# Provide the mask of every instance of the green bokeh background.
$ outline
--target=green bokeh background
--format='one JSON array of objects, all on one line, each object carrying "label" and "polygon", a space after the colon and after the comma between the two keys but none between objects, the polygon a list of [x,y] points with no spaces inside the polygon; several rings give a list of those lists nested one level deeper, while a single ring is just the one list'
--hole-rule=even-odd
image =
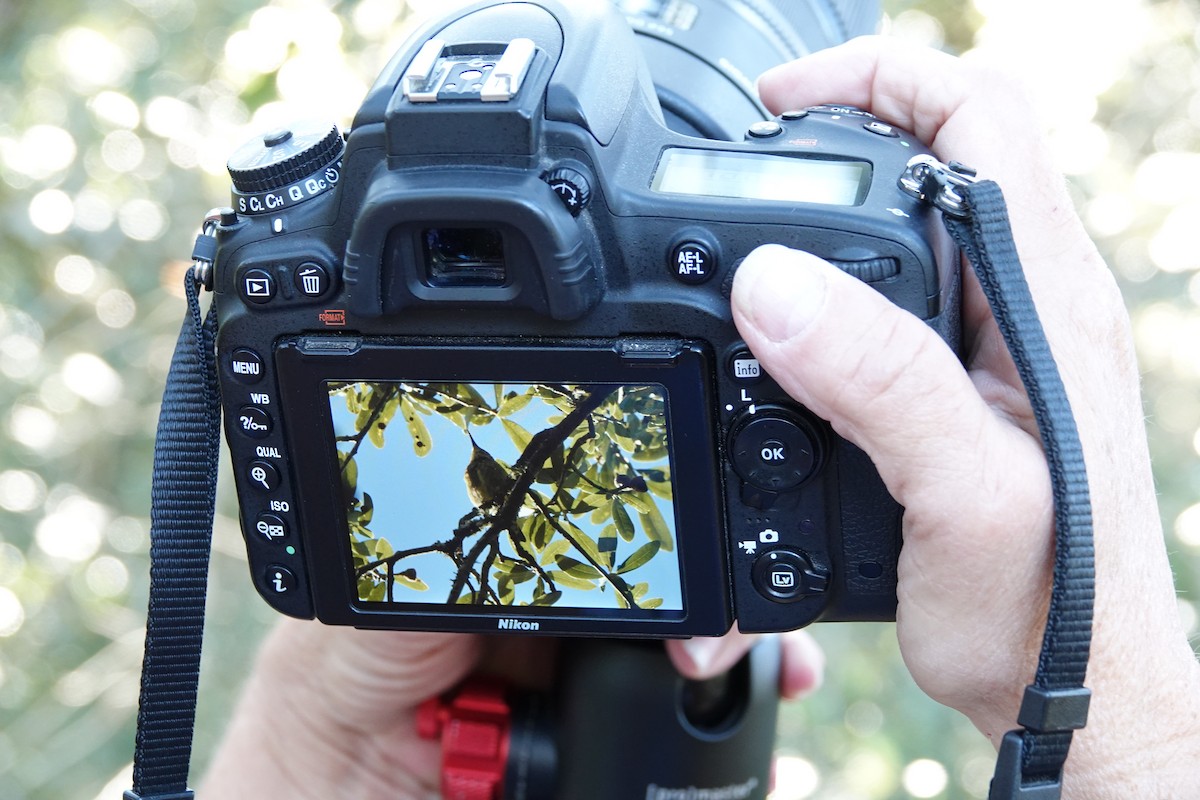
[{"label": "green bokeh background", "polygon": [[[345,122],[405,31],[404,0],[211,0],[96,0],[88,2],[0,0],[0,800],[115,797],[127,786],[147,585],[148,485],[157,406],[182,308],[179,283],[202,214],[227,198],[223,159],[243,139],[294,112],[328,114]],[[1198,5],[1186,0],[974,0],[886,0],[886,27],[892,34],[956,52],[989,51],[1031,79],[1081,213],[1121,282],[1135,322],[1163,520],[1181,592],[1180,614],[1195,637],[1200,563],[1200,252],[1191,242],[1200,225],[1200,68],[1196,67]],[[787,708],[782,726],[779,800],[814,797],[836,800],[918,797],[984,797],[994,758],[990,746],[959,716],[922,696],[899,661],[892,625],[820,625],[814,632],[829,654],[826,687],[812,699]],[[194,774],[198,775],[218,738],[261,635],[275,617],[249,585],[228,480],[224,480],[216,533]],[[420,11],[436,10],[437,2],[412,3]]]}]

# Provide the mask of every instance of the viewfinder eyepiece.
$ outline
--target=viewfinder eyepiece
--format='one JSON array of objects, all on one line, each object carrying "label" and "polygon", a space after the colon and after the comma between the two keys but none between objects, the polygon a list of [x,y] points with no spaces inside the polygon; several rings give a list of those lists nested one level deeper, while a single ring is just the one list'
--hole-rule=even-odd
[{"label": "viewfinder eyepiece", "polygon": [[429,228],[422,232],[426,269],[426,282],[432,287],[484,287],[505,285],[507,278],[502,232],[494,228]]}]

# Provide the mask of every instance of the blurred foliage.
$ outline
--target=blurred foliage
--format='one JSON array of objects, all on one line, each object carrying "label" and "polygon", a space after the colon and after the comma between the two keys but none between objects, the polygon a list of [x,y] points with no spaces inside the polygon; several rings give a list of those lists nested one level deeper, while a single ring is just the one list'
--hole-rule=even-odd
[{"label": "blurred foliage", "polygon": [[[95,0],[87,4],[0,2],[0,441],[0,799],[117,797],[130,756],[146,592],[149,468],[157,405],[182,307],[178,286],[199,220],[226,197],[223,159],[242,139],[289,115],[319,109],[345,122],[404,32],[403,0]],[[1144,370],[1150,432],[1164,520],[1181,590],[1180,613],[1195,634],[1200,568],[1200,252],[1190,240],[1200,225],[1200,73],[1196,65],[1197,7],[1187,0],[1111,0],[1102,11],[1082,0],[1041,3],[1030,0],[887,0],[887,26],[893,34],[950,50],[991,49],[1025,72],[1043,97],[1045,117],[1082,214],[1120,279],[1130,303]],[[829,653],[826,689],[784,713],[780,798],[982,797],[993,762],[991,749],[961,718],[921,696],[900,663],[891,625],[827,626],[814,631]],[[226,476],[215,541],[195,769],[198,775],[228,715],[256,642],[275,617],[250,587]]]}]

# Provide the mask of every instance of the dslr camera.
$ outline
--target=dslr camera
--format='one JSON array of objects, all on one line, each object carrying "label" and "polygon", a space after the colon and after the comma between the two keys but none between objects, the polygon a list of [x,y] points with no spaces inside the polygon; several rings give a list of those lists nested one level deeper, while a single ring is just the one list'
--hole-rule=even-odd
[{"label": "dslr camera", "polygon": [[772,117],[758,102],[750,77],[797,51],[765,12],[752,24],[742,1],[477,2],[429,23],[403,46],[371,89],[346,136],[331,122],[303,121],[264,134],[232,155],[233,202],[217,222],[213,282],[222,404],[250,567],[257,592],[283,614],[364,628],[636,637],[673,637],[792,629],[820,620],[892,620],[902,515],[867,456],[786,395],[737,336],[728,300],[738,262],[761,243],[779,243],[822,256],[922,319],[957,348],[957,252],[937,231],[935,214],[896,186],[910,158],[926,151],[915,138],[854,107],[820,106]]}]

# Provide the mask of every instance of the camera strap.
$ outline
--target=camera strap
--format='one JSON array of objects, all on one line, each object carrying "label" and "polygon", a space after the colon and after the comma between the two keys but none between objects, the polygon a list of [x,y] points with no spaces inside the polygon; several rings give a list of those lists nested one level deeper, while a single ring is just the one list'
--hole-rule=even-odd
[{"label": "camera strap", "polygon": [[1074,731],[1085,727],[1091,692],[1083,686],[1090,652],[1094,598],[1094,556],[1091,502],[1082,448],[1070,404],[1020,263],[1001,190],[994,181],[975,181],[974,171],[955,162],[945,165],[928,156],[913,158],[899,184],[905,191],[941,209],[946,227],[972,265],[1029,397],[1049,467],[1055,508],[1056,547],[1050,603],[1039,660],[1033,683],[1026,688],[1017,721],[1022,728],[1005,734],[988,800],[1051,800],[1061,797],[1062,773]]},{"label": "camera strap", "polygon": [[191,800],[193,794],[187,787],[197,694],[220,442],[220,409],[215,357],[216,316],[212,309],[202,315],[199,300],[201,281],[196,267],[210,264],[215,250],[214,221],[209,220],[196,244],[197,263],[184,279],[189,311],[180,332],[168,374],[157,427],[151,493],[151,554],[149,604],[137,724],[132,789],[124,794],[125,800]]}]

